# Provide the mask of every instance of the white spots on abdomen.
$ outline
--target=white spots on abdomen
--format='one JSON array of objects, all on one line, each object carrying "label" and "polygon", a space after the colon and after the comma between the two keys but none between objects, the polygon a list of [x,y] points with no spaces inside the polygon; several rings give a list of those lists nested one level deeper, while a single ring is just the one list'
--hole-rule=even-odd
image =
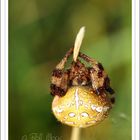
[{"label": "white spots on abdomen", "polygon": [[75,117],[76,115],[76,114],[72,112],[68,114],[70,118],[71,117]]},{"label": "white spots on abdomen", "polygon": [[90,115],[86,112],[82,112],[81,115],[83,117],[88,117]]},{"label": "white spots on abdomen", "polygon": [[86,104],[83,106],[86,108],[90,107]]},{"label": "white spots on abdomen", "polygon": [[102,107],[103,106],[97,106],[93,104],[92,103],[91,108],[94,112],[95,111],[100,112],[98,113],[103,112],[109,111],[107,110],[111,107],[106,106]]},{"label": "white spots on abdomen", "polygon": [[96,111],[98,112],[102,112],[102,109],[104,108],[100,107],[96,107]]},{"label": "white spots on abdomen", "polygon": [[95,105],[91,105],[91,109],[94,111],[96,108],[96,106]]},{"label": "white spots on abdomen", "polygon": [[61,108],[56,108],[53,110],[57,113],[62,113],[63,111],[63,109]]},{"label": "white spots on abdomen", "polygon": [[81,99],[79,102],[80,105],[83,105],[83,101]]},{"label": "white spots on abdomen", "polygon": [[76,123],[72,122],[65,121],[66,124],[74,124]]}]

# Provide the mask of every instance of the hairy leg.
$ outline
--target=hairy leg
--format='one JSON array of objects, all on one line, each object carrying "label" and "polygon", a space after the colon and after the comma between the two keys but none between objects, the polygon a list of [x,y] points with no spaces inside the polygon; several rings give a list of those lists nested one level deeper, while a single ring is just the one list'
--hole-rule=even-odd
[{"label": "hairy leg", "polygon": [[51,87],[51,94],[55,96],[56,95],[60,96],[64,96],[67,90],[68,78],[68,74],[67,70],[65,73],[64,71],[64,67],[66,63],[68,58],[69,58],[73,51],[73,48],[71,48],[66,54],[64,57],[59,63],[53,71],[52,73],[51,84],[50,89]]},{"label": "hairy leg", "polygon": [[92,59],[86,55],[81,53],[79,53],[79,56],[87,62],[89,62],[90,63],[92,67],[90,67],[88,68],[90,77],[91,78],[92,86],[93,89],[98,95],[105,91],[110,94],[109,96],[112,103],[114,103],[115,102],[114,91],[110,86],[110,80],[108,76],[104,70],[104,69],[101,63],[98,62],[94,59]]}]

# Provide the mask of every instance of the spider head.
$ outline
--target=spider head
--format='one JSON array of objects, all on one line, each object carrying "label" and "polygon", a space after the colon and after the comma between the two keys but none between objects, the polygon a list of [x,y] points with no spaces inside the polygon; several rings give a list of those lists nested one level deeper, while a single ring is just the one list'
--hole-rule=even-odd
[{"label": "spider head", "polygon": [[77,60],[77,62],[74,62],[73,60],[71,68],[69,70],[70,74],[69,72],[70,76],[70,79],[69,77],[70,81],[70,85],[73,86],[81,85],[82,86],[88,85],[89,81],[90,78],[88,77],[90,77],[88,73],[88,70],[82,62],[79,61],[81,60]]}]

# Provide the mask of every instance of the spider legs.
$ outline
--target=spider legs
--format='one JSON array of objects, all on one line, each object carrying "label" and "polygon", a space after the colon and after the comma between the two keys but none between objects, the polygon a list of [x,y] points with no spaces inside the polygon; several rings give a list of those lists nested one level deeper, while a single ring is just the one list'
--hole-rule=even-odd
[{"label": "spider legs", "polygon": [[103,72],[101,73],[100,71],[96,71],[93,67],[90,67],[88,68],[91,81],[92,85],[93,91],[95,91],[97,95],[101,94],[104,90],[104,77]]},{"label": "spider legs", "polygon": [[93,91],[96,92],[97,95],[99,95],[103,92],[105,92],[109,93],[110,101],[111,99],[112,104],[115,103],[114,91],[110,86],[110,80],[108,76],[104,70],[104,69],[101,63],[97,62],[96,60],[92,59],[84,54],[80,53],[79,52],[79,56],[87,62],[88,62],[93,66],[88,68],[91,81],[92,85]]},{"label": "spider legs", "polygon": [[53,71],[52,73],[51,86],[50,85],[51,90],[51,94],[55,96],[56,95],[60,96],[64,96],[67,90],[68,76],[68,71],[64,72],[64,67],[67,61],[67,60],[72,53],[73,52],[73,48],[71,48],[66,54],[64,57],[59,63]]}]

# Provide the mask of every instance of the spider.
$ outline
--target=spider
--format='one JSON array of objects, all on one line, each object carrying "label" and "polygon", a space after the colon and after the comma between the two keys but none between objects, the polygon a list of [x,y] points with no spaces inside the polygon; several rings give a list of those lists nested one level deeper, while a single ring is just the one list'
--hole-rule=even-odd
[{"label": "spider", "polygon": [[[65,71],[64,70],[65,65],[68,59],[73,52],[73,48],[71,48],[60,62],[53,71],[52,73],[51,86],[50,85],[51,90],[51,94],[54,96],[56,95],[60,96],[64,96],[69,88],[73,86],[87,86],[92,87],[92,89],[97,95],[101,95],[103,93],[101,92],[106,92],[112,95],[114,94],[114,90],[110,87],[110,80],[103,67],[102,64],[84,54],[80,52],[79,55],[80,59],[81,58],[90,64],[93,67],[87,67],[78,59],[76,62],[72,61],[71,66],[70,68]],[[115,98],[113,97],[110,99],[112,103],[113,105],[115,101]]]},{"label": "spider", "polygon": [[105,118],[108,114],[108,112],[111,108],[112,104],[114,104],[115,100],[114,95],[114,91],[111,87],[110,84],[110,80],[101,63],[100,63],[84,54],[80,52],[79,51],[78,57],[80,58],[90,65],[91,66],[85,66],[85,64],[80,61],[81,60],[77,58],[77,62],[73,61],[72,62],[69,68],[65,70],[65,66],[69,57],[71,56],[73,52],[73,48],[71,48],[60,62],[53,71],[52,73],[51,86],[50,85],[52,95],[55,96],[52,107],[54,113],[57,119],[61,121],[61,122],[71,126],[84,127],[90,126],[94,124],[96,124]]}]

